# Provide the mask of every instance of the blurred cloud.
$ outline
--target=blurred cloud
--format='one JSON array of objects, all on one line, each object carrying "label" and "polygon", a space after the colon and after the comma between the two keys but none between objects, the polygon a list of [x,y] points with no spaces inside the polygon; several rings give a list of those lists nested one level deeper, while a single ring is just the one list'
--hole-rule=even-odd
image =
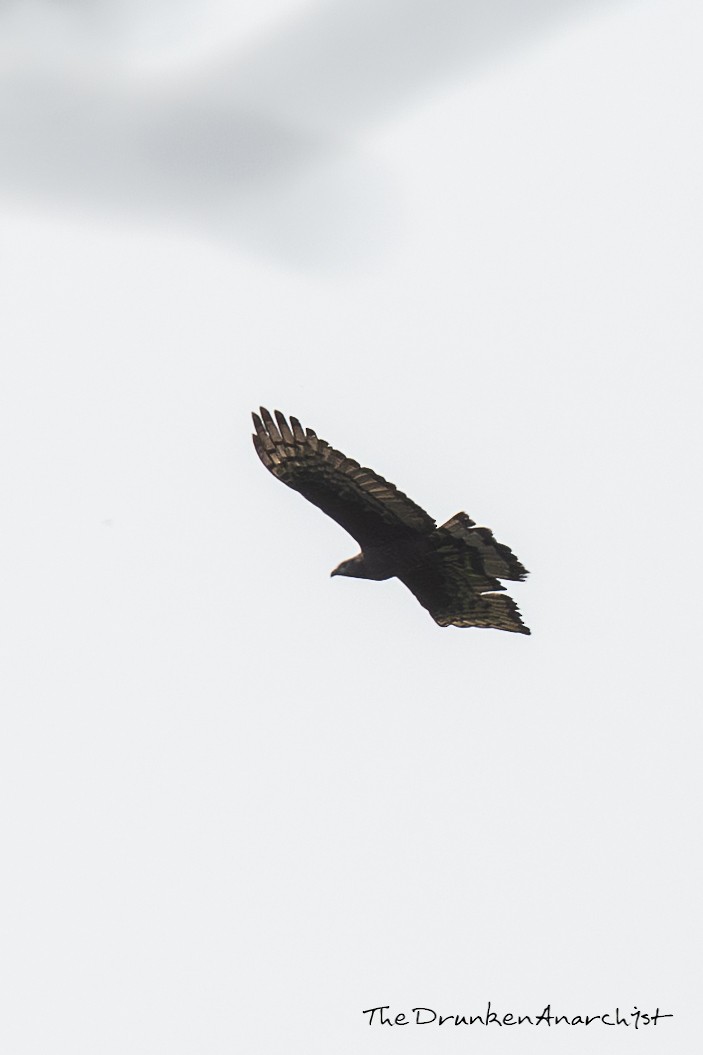
[{"label": "blurred cloud", "polygon": [[[393,226],[393,193],[383,172],[357,145],[365,130],[499,54],[573,15],[601,7],[599,0],[494,0],[490,3],[464,0],[370,0],[268,7],[269,29],[257,34],[236,19],[226,22],[222,5],[204,5],[199,20],[220,25],[221,44],[209,57],[156,76],[115,61],[100,65],[100,34],[113,40],[116,21],[125,32],[133,18],[143,30],[158,24],[163,35],[183,33],[197,16],[191,4],[151,4],[143,11],[104,1],[97,6],[76,2],[32,5],[30,19],[23,8],[24,60],[20,66],[4,58],[0,134],[5,145],[0,180],[4,192],[100,210],[109,209],[203,226],[241,247],[304,265],[324,267],[374,252]],[[17,30],[18,6],[8,5],[0,13]],[[51,38],[57,43],[51,56],[46,45]]]},{"label": "blurred cloud", "polygon": [[490,0],[358,0],[354,2],[325,3],[308,9],[211,79],[223,93],[246,98],[304,125],[312,124],[333,134],[350,132],[388,116],[432,90],[436,85],[470,73],[481,63],[543,31],[566,16],[600,8],[599,0]]}]

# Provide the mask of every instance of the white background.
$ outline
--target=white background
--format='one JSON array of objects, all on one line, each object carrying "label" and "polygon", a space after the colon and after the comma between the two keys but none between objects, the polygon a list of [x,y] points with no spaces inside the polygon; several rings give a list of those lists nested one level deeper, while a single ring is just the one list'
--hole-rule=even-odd
[{"label": "white background", "polygon": [[[696,2],[355,3],[113,4],[3,4],[0,196],[2,232],[2,627],[2,1048],[9,1053],[454,1052],[694,1051],[700,1042],[700,562],[701,10]],[[442,521],[462,508],[514,549],[533,574],[512,591],[534,636],[438,628],[398,581],[378,584],[327,577],[357,547],[337,526],[262,470],[251,445],[248,412],[260,403],[294,414],[344,452],[381,472]],[[361,1010],[375,1005],[480,1014],[489,998],[498,1012],[674,1011],[654,1029],[368,1027]]]}]

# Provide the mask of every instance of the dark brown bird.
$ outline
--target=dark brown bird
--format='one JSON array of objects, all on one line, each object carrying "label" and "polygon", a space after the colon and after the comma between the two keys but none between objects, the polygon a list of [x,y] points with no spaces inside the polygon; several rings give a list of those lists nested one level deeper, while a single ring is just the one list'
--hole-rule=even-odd
[{"label": "dark brown bird", "polygon": [[362,552],[340,564],[331,574],[378,580],[399,577],[440,626],[487,627],[530,635],[512,598],[500,592],[506,588],[497,580],[523,581],[528,572],[508,547],[498,543],[489,529],[477,526],[466,513],[460,512],[440,527],[424,510],[382,477],[336,450],[292,416],[289,423],[279,411],[275,411],[276,422],[264,407],[260,415],[252,414],[256,431],[252,441],[262,462],[272,474],[312,502],[344,528],[359,544]]}]

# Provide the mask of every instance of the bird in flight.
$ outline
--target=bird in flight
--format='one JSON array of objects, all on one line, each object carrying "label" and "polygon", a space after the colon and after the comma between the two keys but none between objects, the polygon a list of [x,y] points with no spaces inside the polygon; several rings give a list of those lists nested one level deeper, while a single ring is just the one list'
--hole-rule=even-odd
[{"label": "bird in flight", "polygon": [[260,407],[260,414],[252,413],[255,428],[254,445],[262,463],[277,478],[300,493],[343,527],[361,546],[361,553],[343,562],[330,574],[376,580],[398,577],[440,626],[485,627],[530,635],[512,598],[506,595],[500,579],[523,581],[528,573],[509,548],[497,542],[489,528],[479,526],[462,511],[440,526],[423,509],[381,476],[339,452],[291,415],[289,424],[283,414],[275,410],[275,421],[267,409]]}]

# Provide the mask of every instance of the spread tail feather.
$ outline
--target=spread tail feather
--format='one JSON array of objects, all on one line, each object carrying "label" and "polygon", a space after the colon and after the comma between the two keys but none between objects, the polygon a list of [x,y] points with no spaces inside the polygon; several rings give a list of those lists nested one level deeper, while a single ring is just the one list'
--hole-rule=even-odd
[{"label": "spread tail feather", "polygon": [[522,582],[528,574],[527,570],[508,547],[498,542],[489,528],[477,526],[466,513],[460,512],[438,528],[440,532],[445,531],[454,539],[464,542],[480,563],[480,569],[492,577]]}]

